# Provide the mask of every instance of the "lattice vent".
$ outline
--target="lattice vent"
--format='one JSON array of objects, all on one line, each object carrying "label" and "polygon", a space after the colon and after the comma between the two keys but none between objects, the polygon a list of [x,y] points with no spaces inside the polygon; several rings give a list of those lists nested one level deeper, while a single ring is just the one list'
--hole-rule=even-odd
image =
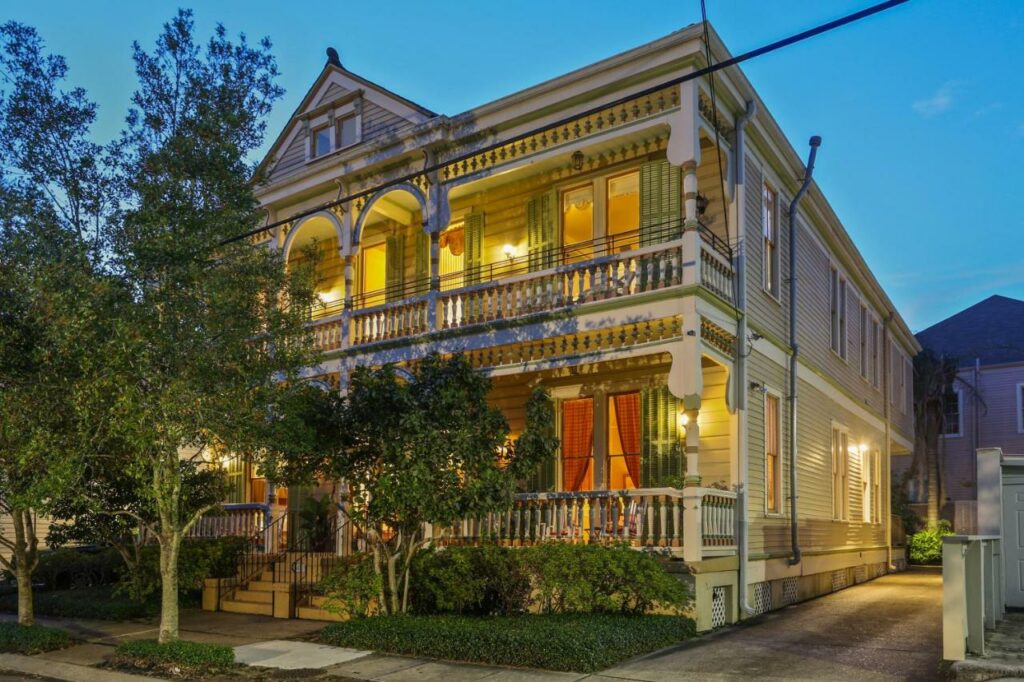
[{"label": "lattice vent", "polygon": [[783,579],[782,601],[784,606],[795,603],[798,601],[798,579],[794,577]]},{"label": "lattice vent", "polygon": [[726,622],[726,588],[723,586],[712,587],[711,622],[711,626],[714,628],[725,626]]},{"label": "lattice vent", "polygon": [[837,591],[847,587],[847,570],[838,570],[832,572],[832,591]]},{"label": "lattice vent", "polygon": [[770,582],[760,582],[753,585],[753,608],[755,613],[760,614],[772,610],[772,594]]},{"label": "lattice vent", "polygon": [[867,565],[860,565],[855,568],[855,572],[854,579],[855,584],[859,584],[864,582],[868,579],[867,574]]}]

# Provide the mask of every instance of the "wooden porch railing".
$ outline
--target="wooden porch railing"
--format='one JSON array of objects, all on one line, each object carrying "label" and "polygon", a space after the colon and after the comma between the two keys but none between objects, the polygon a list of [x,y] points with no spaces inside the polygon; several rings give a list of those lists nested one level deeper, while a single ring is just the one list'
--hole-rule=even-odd
[{"label": "wooden porch railing", "polygon": [[201,517],[190,530],[187,537],[198,538],[211,538],[233,536],[251,538],[264,531],[269,522],[270,509],[268,505],[253,503],[236,504],[231,503],[223,505],[221,509],[212,512]]}]

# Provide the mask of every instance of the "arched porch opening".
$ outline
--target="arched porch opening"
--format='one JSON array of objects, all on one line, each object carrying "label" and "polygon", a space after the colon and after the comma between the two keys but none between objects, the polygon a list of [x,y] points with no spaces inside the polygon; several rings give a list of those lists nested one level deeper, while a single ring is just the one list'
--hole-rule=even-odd
[{"label": "arched porch opening", "polygon": [[311,318],[316,319],[340,313],[344,305],[345,291],[344,262],[340,255],[340,243],[341,235],[339,227],[332,216],[316,214],[299,223],[289,236],[285,244],[284,258],[290,272],[310,264],[313,268],[314,289],[318,302],[311,312]]},{"label": "arched porch opening", "polygon": [[361,212],[357,220],[354,234],[355,264],[353,304],[357,308],[367,308],[425,293],[429,290],[430,270],[430,238],[423,228],[425,203],[421,193],[414,187],[390,189],[374,196]]}]

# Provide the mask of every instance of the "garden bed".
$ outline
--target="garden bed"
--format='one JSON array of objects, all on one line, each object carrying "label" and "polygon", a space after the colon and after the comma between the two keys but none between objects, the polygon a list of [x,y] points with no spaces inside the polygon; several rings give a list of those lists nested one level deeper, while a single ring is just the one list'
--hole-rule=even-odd
[{"label": "garden bed", "polygon": [[[160,606],[157,598],[137,603],[124,595],[116,594],[114,585],[103,585],[94,587],[47,591],[37,590],[33,591],[35,615],[40,616],[75,618],[88,618],[102,620],[128,620],[153,617],[159,614]],[[9,612],[17,612],[17,593],[13,592],[6,594],[0,594],[0,611]],[[198,605],[198,600],[193,594],[183,594],[180,599],[182,608]]]},{"label": "garden bed", "polygon": [[694,636],[696,627],[692,619],[680,616],[652,615],[555,614],[490,617],[445,615],[359,618],[327,626],[320,633],[319,640],[325,644],[390,653],[487,664],[577,672],[595,672],[630,658],[675,644]]},{"label": "garden bed", "polygon": [[121,643],[108,660],[108,666],[120,670],[152,673],[188,679],[195,679],[230,672],[236,667],[233,649],[228,646],[181,640],[160,644],[155,640],[134,640]]},{"label": "garden bed", "polygon": [[67,632],[58,629],[46,627],[39,625],[25,626],[14,623],[0,623],[0,652],[31,655],[66,647],[71,643],[71,639]]}]

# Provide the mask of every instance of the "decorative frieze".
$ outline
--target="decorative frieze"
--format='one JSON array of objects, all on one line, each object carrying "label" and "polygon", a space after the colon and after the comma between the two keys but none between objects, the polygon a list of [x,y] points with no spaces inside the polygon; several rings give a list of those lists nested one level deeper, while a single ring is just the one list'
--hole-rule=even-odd
[{"label": "decorative frieze", "polygon": [[705,318],[701,319],[701,338],[707,344],[723,353],[728,357],[733,357],[735,350],[735,336],[716,324]]},{"label": "decorative frieze", "polygon": [[731,139],[733,128],[725,117],[720,113],[716,116],[710,97],[701,90],[698,97],[698,109],[701,117],[723,137],[727,140]]}]

